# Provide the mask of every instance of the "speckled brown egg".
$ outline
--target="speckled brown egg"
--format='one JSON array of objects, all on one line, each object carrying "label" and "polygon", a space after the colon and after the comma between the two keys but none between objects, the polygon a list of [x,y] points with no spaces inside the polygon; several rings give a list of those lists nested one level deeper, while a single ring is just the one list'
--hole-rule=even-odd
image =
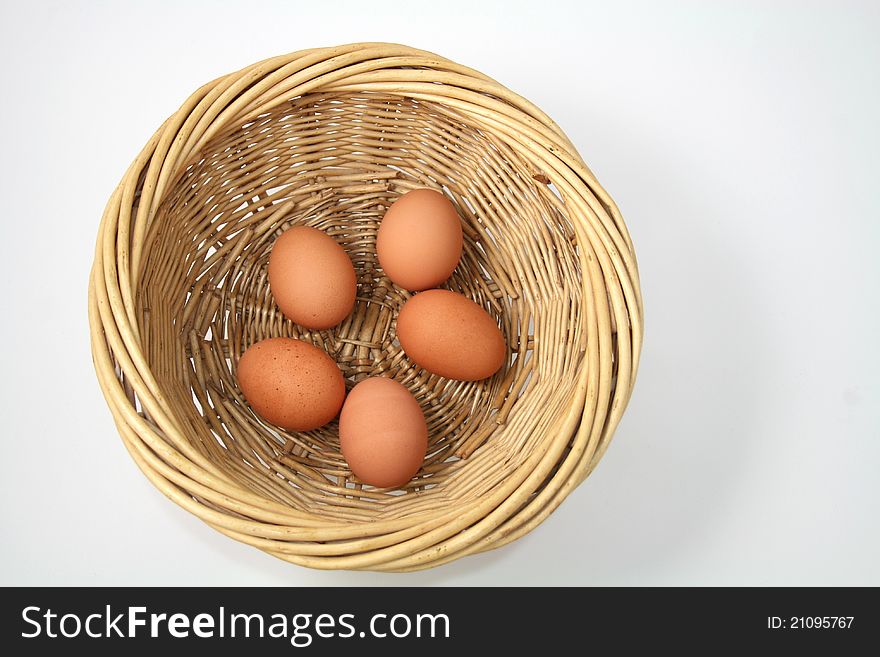
[{"label": "speckled brown egg", "polygon": [[392,282],[405,289],[417,291],[435,287],[447,280],[460,261],[463,243],[463,236],[460,217],[451,201],[441,193],[431,189],[417,189],[406,193],[392,204],[382,219],[377,235],[376,249],[379,263]]},{"label": "speckled brown egg", "polygon": [[481,307],[463,295],[444,289],[435,289],[418,293],[408,300],[400,310],[397,322],[397,334],[403,350],[414,362],[430,372],[452,379],[467,381],[475,381],[489,377],[501,368],[506,358],[506,342],[494,319]]},{"label": "speckled brown egg", "polygon": [[263,340],[250,346],[238,361],[237,374],[240,389],[255,412],[271,423],[288,430],[307,431],[315,429],[331,421],[339,412],[345,397],[345,386],[342,373],[336,363],[327,353],[311,344],[292,338],[277,337]]},{"label": "speckled brown egg", "polygon": [[426,454],[428,433],[425,418],[417,401],[405,386],[391,379],[380,377],[371,377],[360,382],[350,392],[340,414],[339,436],[342,453],[353,473],[363,482],[380,488],[394,488],[404,485],[419,471]]},{"label": "speckled brown egg", "polygon": [[306,328],[321,330],[330,328],[338,324],[350,314],[354,306],[356,294],[356,276],[351,260],[343,249],[332,237],[317,229],[305,226],[294,226],[278,237],[270,254],[268,270],[269,286],[275,301],[286,317]]}]

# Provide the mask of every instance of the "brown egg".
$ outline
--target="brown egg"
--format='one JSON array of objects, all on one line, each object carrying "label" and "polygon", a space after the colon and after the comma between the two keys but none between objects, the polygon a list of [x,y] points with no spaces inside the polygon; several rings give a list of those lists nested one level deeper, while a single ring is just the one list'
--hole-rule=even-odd
[{"label": "brown egg", "polygon": [[345,397],[345,386],[342,374],[336,363],[327,353],[311,344],[291,338],[278,337],[262,340],[249,347],[241,357],[237,369],[238,382],[242,392],[254,411],[271,423],[288,430],[307,431],[315,429],[332,420],[339,412]]},{"label": "brown egg", "polygon": [[270,254],[268,270],[269,285],[275,301],[286,317],[307,328],[321,330],[333,327],[346,318],[352,311],[356,295],[356,276],[351,260],[343,249],[332,237],[317,229],[305,226],[294,226],[278,237]]},{"label": "brown egg", "polygon": [[484,309],[463,295],[442,288],[418,293],[407,301],[401,309],[397,321],[397,334],[403,350],[413,361],[428,371],[450,379],[473,381],[489,377],[500,369],[506,358],[506,342],[495,321]]},{"label": "brown egg", "polygon": [[461,221],[452,202],[441,193],[431,189],[417,189],[407,193],[394,202],[383,217],[377,236],[376,251],[381,266],[392,282],[405,289],[418,291],[438,286],[449,278],[461,258],[463,239]]},{"label": "brown egg", "polygon": [[391,379],[373,376],[362,381],[351,390],[341,411],[339,423],[339,436],[342,453],[353,473],[363,482],[377,487],[392,488],[404,485],[418,472],[424,460],[427,448],[427,425],[420,406],[405,386]]}]

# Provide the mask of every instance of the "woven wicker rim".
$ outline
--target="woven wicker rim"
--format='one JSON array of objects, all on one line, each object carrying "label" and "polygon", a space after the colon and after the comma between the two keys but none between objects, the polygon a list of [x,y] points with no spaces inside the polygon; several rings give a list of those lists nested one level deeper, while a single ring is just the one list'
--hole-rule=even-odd
[{"label": "woven wicker rim", "polygon": [[[595,467],[607,447],[629,399],[636,374],[642,338],[642,304],[634,249],[620,213],[561,130],[537,107],[486,76],[433,54],[396,44],[362,43],[301,51],[260,62],[202,86],[160,128],[137,157],[110,198],[100,226],[89,290],[90,339],[98,378],[124,444],[141,470],[166,496],[224,534],[290,562],[316,568],[409,571],[431,567],[511,542],[540,524]],[[391,376],[410,388],[424,408],[432,437],[425,468],[402,492],[371,489],[352,477],[339,453],[334,424],[308,434],[286,433],[264,423],[250,411],[235,385],[235,365],[246,345],[272,335],[290,335],[320,345],[338,360],[350,386],[367,375]],[[497,318],[511,348],[504,369],[486,382],[450,382],[419,370],[401,352],[394,333],[395,313],[410,294],[394,287],[375,264],[375,232],[384,210],[405,190],[427,186],[440,189],[454,201],[463,217],[466,252],[448,287],[473,298]],[[287,321],[273,305],[264,275],[271,242],[285,228],[303,222],[332,234],[352,256],[359,276],[359,299],[353,316],[331,331],[309,332]]]}]

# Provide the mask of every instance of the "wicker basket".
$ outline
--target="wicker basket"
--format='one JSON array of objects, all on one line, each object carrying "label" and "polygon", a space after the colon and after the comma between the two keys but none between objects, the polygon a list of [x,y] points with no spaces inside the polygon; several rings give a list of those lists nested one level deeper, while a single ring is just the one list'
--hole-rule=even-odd
[{"label": "wicker basket", "polygon": [[[398,45],[366,43],[303,51],[263,61],[202,86],[165,122],[134,161],[110,199],[99,230],[89,297],[92,348],[97,374],[122,439],[140,469],[166,496],[221,532],[290,562],[316,568],[406,571],[431,567],[511,542],[540,524],[592,470],[606,449],[628,401],[634,381],[642,338],[642,308],[634,250],[619,212],[560,129],[535,106],[484,75],[433,54]],[[265,423],[250,410],[236,385],[235,368],[241,352],[254,341],[281,334],[314,342],[336,358],[350,385],[369,375],[391,376],[410,388],[424,409],[430,432],[429,454],[419,475],[402,490],[377,490],[354,480],[339,451],[336,423],[309,433],[287,433]],[[429,374],[410,363],[395,337],[395,316],[409,294],[393,286],[377,266],[374,235],[385,210],[402,192],[424,186],[440,189],[455,203],[463,219],[465,242],[462,262],[447,285],[477,301],[498,319],[510,347],[506,364],[493,379],[459,383]],[[359,276],[355,313],[332,331],[309,332],[282,317],[268,291],[266,268],[270,249],[279,232],[298,223],[326,230],[349,252]]]}]

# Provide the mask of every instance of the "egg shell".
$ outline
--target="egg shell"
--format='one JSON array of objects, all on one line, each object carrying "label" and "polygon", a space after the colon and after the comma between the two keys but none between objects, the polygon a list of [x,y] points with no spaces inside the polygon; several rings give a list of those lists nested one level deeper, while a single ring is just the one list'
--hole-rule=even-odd
[{"label": "egg shell", "polygon": [[327,353],[313,345],[293,338],[278,337],[262,340],[249,347],[238,361],[237,376],[240,389],[255,412],[271,423],[288,430],[307,431],[315,429],[331,421],[339,412],[345,397],[345,385],[343,375],[336,363]]},{"label": "egg shell", "polygon": [[460,217],[451,201],[441,193],[431,189],[416,189],[405,194],[392,204],[382,219],[377,235],[376,250],[380,265],[392,282],[405,289],[417,291],[435,287],[447,280],[460,261],[462,251],[463,237]]},{"label": "egg shell", "polygon": [[392,488],[404,485],[419,471],[426,455],[428,436],[427,426],[421,407],[406,387],[390,378],[372,377],[360,382],[351,390],[341,411],[339,425],[339,436],[342,453],[353,473],[363,482],[380,488]]},{"label": "egg shell", "polygon": [[397,335],[403,350],[414,362],[430,372],[451,379],[466,381],[475,381],[489,377],[501,368],[506,359],[506,342],[494,319],[481,307],[463,295],[444,289],[435,289],[419,293],[410,298],[401,309],[397,321]]},{"label": "egg shell", "polygon": [[314,227],[296,226],[282,233],[277,239],[270,254],[268,269],[269,286],[274,299],[285,316],[304,327],[317,330],[328,329],[338,324],[350,314],[354,306],[356,294],[356,276],[351,260],[343,249],[332,237]]}]

